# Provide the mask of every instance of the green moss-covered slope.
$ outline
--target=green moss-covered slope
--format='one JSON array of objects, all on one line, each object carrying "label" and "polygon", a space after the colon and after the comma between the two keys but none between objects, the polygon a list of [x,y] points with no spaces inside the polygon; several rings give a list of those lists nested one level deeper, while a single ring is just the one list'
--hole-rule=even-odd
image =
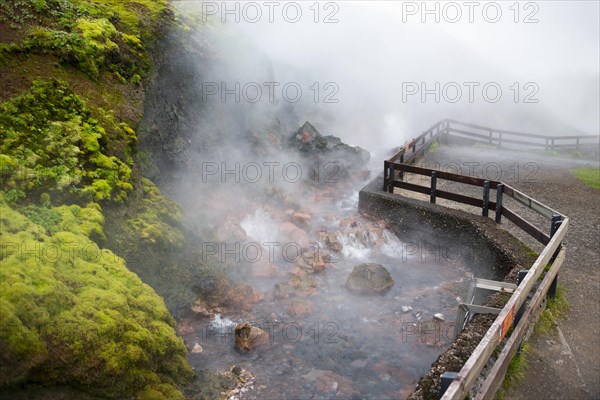
[{"label": "green moss-covered slope", "polygon": [[161,393],[163,398],[182,398],[176,386],[190,379],[191,372],[185,360],[187,351],[173,330],[174,322],[161,299],[133,273],[127,270],[122,259],[107,249],[101,249],[88,237],[94,232],[102,234],[102,216],[100,207],[95,202],[83,207],[75,205],[48,208],[37,212],[54,213],[57,217],[54,223],[46,227],[32,222],[30,218],[13,210],[0,198],[1,259],[0,280],[0,385],[5,386],[25,382],[67,384],[111,397],[138,395],[143,399],[145,393]]},{"label": "green moss-covered slope", "polygon": [[138,253],[138,268],[132,268],[117,246],[121,240],[161,252],[179,251],[184,243],[178,206],[162,195],[152,182],[142,177],[137,152],[137,130],[143,111],[146,85],[151,76],[154,42],[179,25],[167,0],[0,0],[0,395],[6,390],[21,396],[30,388],[51,387],[107,398],[170,399],[183,398],[182,387],[194,377],[185,360],[186,349],[174,331],[174,323],[161,297],[132,271],[151,274],[144,253]]}]

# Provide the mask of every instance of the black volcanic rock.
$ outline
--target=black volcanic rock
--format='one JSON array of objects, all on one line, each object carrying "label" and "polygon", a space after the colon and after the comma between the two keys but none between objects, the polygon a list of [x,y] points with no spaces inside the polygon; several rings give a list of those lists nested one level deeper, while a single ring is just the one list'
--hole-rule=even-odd
[{"label": "black volcanic rock", "polygon": [[357,146],[351,146],[342,142],[340,138],[331,135],[323,136],[319,132],[310,122],[306,122],[288,139],[288,145],[296,149],[307,158],[325,165],[327,163],[334,163],[341,167],[339,170],[347,172],[363,170],[370,158],[369,152]]}]

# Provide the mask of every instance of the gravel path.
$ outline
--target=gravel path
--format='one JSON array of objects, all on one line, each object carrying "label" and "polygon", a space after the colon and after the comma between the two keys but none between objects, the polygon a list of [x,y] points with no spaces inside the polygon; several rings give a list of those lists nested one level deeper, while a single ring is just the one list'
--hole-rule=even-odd
[{"label": "gravel path", "polygon": [[[440,146],[436,152],[426,154],[419,164],[426,167],[491,179],[499,179],[569,217],[571,222],[564,244],[567,250],[567,256],[559,275],[559,285],[566,291],[566,296],[572,307],[565,319],[561,319],[551,332],[545,335],[533,335],[530,339],[531,351],[525,376],[521,383],[510,389],[504,398],[515,399],[600,399],[600,271],[600,191],[589,187],[578,180],[571,174],[570,169],[581,166],[599,167],[599,162],[549,157],[533,153],[472,147]],[[549,232],[550,225],[548,221],[516,203],[505,201],[505,205],[516,211],[543,230]],[[543,248],[505,219],[502,226],[538,252]],[[482,189],[438,180],[438,189],[446,189],[453,185],[454,191],[460,186],[460,193],[480,196]],[[479,212],[477,208],[439,199],[438,204]],[[410,178],[409,182],[429,185],[423,178]]]}]

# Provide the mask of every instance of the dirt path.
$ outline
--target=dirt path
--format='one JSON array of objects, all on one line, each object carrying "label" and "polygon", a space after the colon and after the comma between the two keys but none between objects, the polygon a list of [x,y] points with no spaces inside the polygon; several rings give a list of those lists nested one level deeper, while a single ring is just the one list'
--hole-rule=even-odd
[{"label": "dirt path", "polygon": [[[557,158],[522,152],[498,151],[488,149],[441,146],[436,152],[427,154],[419,163],[423,166],[492,179],[498,179],[498,172],[502,173],[501,180],[568,216],[572,220],[564,243],[567,249],[567,256],[559,276],[559,285],[565,290],[567,299],[572,306],[566,318],[560,319],[551,332],[545,335],[534,335],[530,338],[531,350],[524,378],[521,383],[510,389],[505,398],[518,399],[600,399],[600,191],[587,186],[578,180],[570,173],[570,169],[580,166],[598,167],[598,162]],[[517,232],[512,224],[506,224],[507,229],[539,251],[541,247],[533,245],[527,236]],[[540,228],[549,230],[549,222],[527,213]],[[454,203],[439,201],[438,203],[455,207],[471,208]],[[466,193],[474,190],[464,187]]]}]

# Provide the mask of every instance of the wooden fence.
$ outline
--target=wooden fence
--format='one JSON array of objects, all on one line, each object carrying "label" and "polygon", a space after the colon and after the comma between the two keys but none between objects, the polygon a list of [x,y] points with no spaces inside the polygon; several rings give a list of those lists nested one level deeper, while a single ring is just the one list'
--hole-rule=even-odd
[{"label": "wooden fence", "polygon": [[[507,142],[521,144],[542,138],[536,145],[551,149],[561,147],[577,148],[591,139],[598,141],[599,136],[546,137],[537,135],[494,129],[452,120],[444,120],[437,123],[418,137],[410,141],[392,157],[384,162],[384,179],[383,190],[392,193],[397,188],[430,195],[430,203],[435,203],[437,197],[481,208],[482,215],[487,217],[490,210],[494,211],[495,222],[501,223],[503,216],[546,247],[541,253],[488,330],[486,334],[444,393],[442,399],[447,400],[451,399],[462,400],[469,392],[492,354],[502,341],[512,326],[513,330],[477,395],[476,399],[491,399],[501,385],[509,363],[521,344],[528,326],[537,321],[539,308],[547,293],[554,294],[558,272],[565,258],[565,250],[561,245],[569,225],[569,218],[537,200],[528,196],[503,182],[450,173],[411,165],[436,139],[443,135],[461,134],[500,145]],[[503,204],[506,195],[545,218],[550,224],[549,235]],[[437,189],[437,180],[446,180],[483,188],[480,197],[476,198],[457,193]],[[430,177],[428,186],[417,185],[403,181],[405,174],[415,174]],[[543,279],[530,301],[525,303],[535,284],[544,273]],[[513,328],[516,312],[522,314],[518,322]],[[485,130],[489,133],[484,137],[473,130]],[[490,200],[490,193],[495,190],[495,201]],[[527,140],[510,138],[512,134]],[[556,144],[558,139],[569,143]]]}]

